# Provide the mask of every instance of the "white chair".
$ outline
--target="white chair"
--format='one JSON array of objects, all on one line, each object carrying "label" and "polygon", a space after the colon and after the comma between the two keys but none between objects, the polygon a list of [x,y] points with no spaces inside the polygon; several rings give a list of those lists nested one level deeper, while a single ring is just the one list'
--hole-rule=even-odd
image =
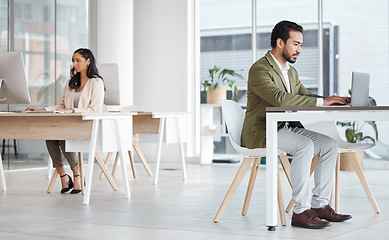
[{"label": "white chair", "polygon": [[[340,168],[339,157],[339,153],[343,152],[347,152],[354,153],[359,150],[366,150],[371,148],[376,145],[372,143],[350,143],[343,140],[340,136],[337,129],[335,122],[331,121],[324,121],[322,122],[302,122],[305,128],[328,136],[332,138],[337,141],[339,150],[337,162],[336,166],[335,179],[335,211],[339,213],[339,176]],[[380,210],[374,196],[368,183],[366,179],[362,168],[355,157],[350,158],[351,163],[365,191],[375,211],[379,214]]]},{"label": "white chair", "polygon": [[[222,113],[227,127],[229,138],[234,149],[244,156],[244,159],[228,191],[213,221],[216,223],[219,221],[241,182],[253,161],[252,168],[246,195],[242,212],[242,215],[246,215],[256,178],[261,157],[266,156],[266,149],[264,148],[249,149],[241,146],[241,135],[244,118],[244,111],[236,102],[229,100],[222,101]],[[278,173],[278,201],[280,214],[281,224],[286,225],[285,213],[284,209],[282,193],[280,182],[280,176]],[[279,155],[278,158],[287,158],[286,155]]]}]

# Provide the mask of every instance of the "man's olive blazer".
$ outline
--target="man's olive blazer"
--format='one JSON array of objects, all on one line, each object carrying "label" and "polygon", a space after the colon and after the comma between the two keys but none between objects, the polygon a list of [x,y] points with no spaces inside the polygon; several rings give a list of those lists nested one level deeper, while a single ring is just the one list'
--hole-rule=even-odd
[{"label": "man's olive blazer", "polygon": [[[290,81],[291,93],[288,92],[286,87],[285,80],[282,73],[269,50],[266,55],[254,63],[251,67],[249,71],[247,94],[247,107],[242,132],[241,142],[243,146],[251,149],[254,148],[266,147],[266,107],[306,106],[316,106],[317,98],[322,97],[312,93],[305,88],[299,80],[297,72],[295,68],[291,67],[288,72],[288,76]],[[293,126],[303,127],[299,122],[289,123]],[[286,124],[283,122],[278,123],[278,130]]]}]

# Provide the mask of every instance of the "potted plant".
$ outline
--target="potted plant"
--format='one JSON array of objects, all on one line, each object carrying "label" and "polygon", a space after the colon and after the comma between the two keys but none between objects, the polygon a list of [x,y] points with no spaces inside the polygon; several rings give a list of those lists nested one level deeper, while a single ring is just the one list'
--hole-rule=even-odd
[{"label": "potted plant", "polygon": [[222,100],[226,100],[226,84],[228,84],[232,91],[232,100],[234,99],[234,95],[238,93],[238,90],[236,86],[236,80],[233,78],[243,78],[243,76],[239,74],[234,70],[228,69],[224,69],[214,66],[215,67],[209,70],[209,75],[208,79],[202,81],[203,90],[203,94],[207,93],[207,103],[212,104],[220,104]]},{"label": "potted plant", "polygon": [[[338,125],[345,128],[345,135],[347,142],[352,143],[371,141],[371,142],[375,143],[376,140],[378,140],[378,130],[375,121],[368,121],[361,123],[357,121],[343,122],[338,121],[337,124]],[[351,157],[346,151],[345,153],[341,153],[340,166],[341,170],[353,170],[349,162],[348,158]],[[370,125],[374,131],[375,135],[374,137],[370,136],[366,136],[362,131],[362,128],[367,125]],[[358,161],[362,168],[363,164],[363,151],[356,151],[356,156],[358,157]],[[368,106],[377,106],[375,99],[369,96],[369,101]],[[349,93],[351,96],[351,92],[349,89]]]}]

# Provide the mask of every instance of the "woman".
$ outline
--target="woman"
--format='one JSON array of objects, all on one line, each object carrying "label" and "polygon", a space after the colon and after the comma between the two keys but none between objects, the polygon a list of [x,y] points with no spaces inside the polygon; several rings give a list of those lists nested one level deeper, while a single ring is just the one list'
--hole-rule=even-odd
[{"label": "woman", "polygon": [[[24,111],[59,111],[67,113],[82,112],[102,112],[103,108],[104,94],[104,84],[101,76],[99,76],[94,57],[92,53],[89,49],[80,48],[74,52],[72,59],[73,67],[70,72],[71,77],[65,86],[64,92],[58,105],[48,107],[40,109],[33,107],[29,107]],[[81,184],[76,153],[72,152],[65,152],[65,140],[46,140],[46,145],[51,158],[53,162],[53,167],[55,167],[59,174],[61,179],[62,188],[61,193],[65,193],[73,189],[70,193],[73,194],[81,193]],[[63,163],[61,151],[69,163],[73,173],[74,183],[70,176],[66,173]]]}]

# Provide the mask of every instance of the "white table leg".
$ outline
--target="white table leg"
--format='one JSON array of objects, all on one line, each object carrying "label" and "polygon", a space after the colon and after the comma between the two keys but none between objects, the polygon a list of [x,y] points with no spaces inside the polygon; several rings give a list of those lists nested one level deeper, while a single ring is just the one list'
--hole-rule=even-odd
[{"label": "white table leg", "polygon": [[0,176],[1,180],[2,190],[5,191],[7,190],[6,184],[4,171],[2,162],[1,153],[0,155]]},{"label": "white table leg", "polygon": [[87,171],[86,176],[87,181],[86,182],[84,198],[83,202],[86,206],[87,205],[89,204],[91,189],[92,183],[93,169],[96,146],[98,132],[99,120],[97,119],[93,120],[93,121],[91,137],[89,149],[88,163],[88,167]]},{"label": "white table leg", "polygon": [[163,139],[164,129],[165,122],[165,118],[161,116],[160,121],[158,135],[158,147],[157,154],[156,167],[154,179],[154,185],[156,185],[158,181],[159,171],[160,161],[161,155],[161,151]]},{"label": "white table leg", "polygon": [[186,167],[186,163],[184,151],[182,140],[180,127],[179,118],[174,118],[176,119],[177,127],[177,135],[179,142],[180,151],[182,163],[183,177],[184,182],[188,181],[187,180]]},{"label": "white table leg", "polygon": [[[129,200],[131,197],[129,186],[129,181],[127,173],[126,164],[124,163],[129,163],[129,157],[128,153],[123,145],[124,141],[122,141],[119,125],[119,119],[115,119],[115,126],[116,136],[118,147],[121,164],[123,180],[124,182],[126,196]],[[132,145],[131,143],[131,147],[132,149]]]},{"label": "white table leg", "polygon": [[266,225],[269,231],[274,231],[277,224],[277,170],[278,172],[277,165],[277,121],[272,119],[270,116],[272,114],[267,114],[266,117]]}]

